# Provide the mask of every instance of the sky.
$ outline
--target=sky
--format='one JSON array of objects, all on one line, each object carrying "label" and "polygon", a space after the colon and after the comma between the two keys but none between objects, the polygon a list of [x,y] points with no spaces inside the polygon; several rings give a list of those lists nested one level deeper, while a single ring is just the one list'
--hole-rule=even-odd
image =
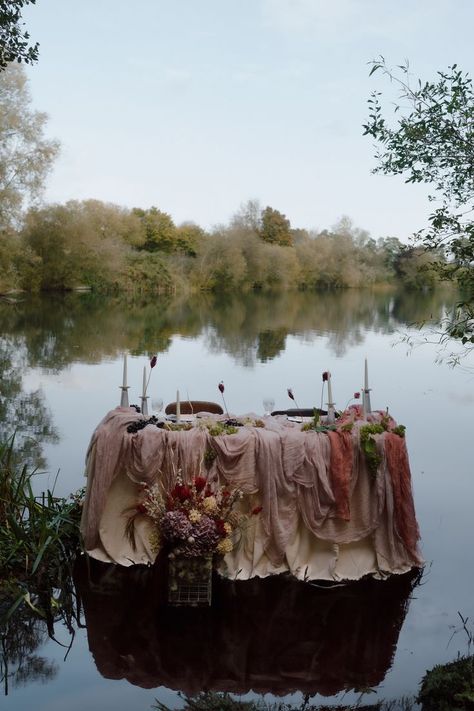
[{"label": "sky", "polygon": [[40,42],[40,62],[27,69],[34,108],[49,113],[47,134],[61,142],[61,154],[48,181],[43,199],[50,202],[93,198],[129,207],[157,207],[171,215],[177,224],[191,220],[207,228],[227,222],[245,201],[253,198],[286,214],[294,228],[329,229],[345,214],[374,237],[395,236],[406,242],[411,233],[425,226],[429,209],[424,186],[405,185],[402,178],[371,174],[375,165],[373,141],[363,135],[362,125],[368,118],[367,100],[372,90],[381,90],[387,97],[389,110],[397,95],[388,80],[376,74],[369,78],[369,61],[382,55],[392,67],[409,61],[413,78],[431,79],[454,62],[467,72],[473,72],[472,28],[474,24],[473,0],[184,0],[39,0],[24,11],[24,19],[32,40]]}]

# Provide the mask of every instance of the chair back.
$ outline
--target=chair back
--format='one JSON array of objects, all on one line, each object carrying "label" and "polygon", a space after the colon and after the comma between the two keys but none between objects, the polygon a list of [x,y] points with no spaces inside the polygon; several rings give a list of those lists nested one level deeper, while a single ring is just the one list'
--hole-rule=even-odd
[{"label": "chair back", "polygon": [[[180,414],[194,414],[200,412],[208,412],[214,414],[223,414],[223,408],[217,403],[206,401],[194,401],[184,400],[180,402]],[[165,406],[165,414],[176,414],[176,410],[177,402],[171,402]]]},{"label": "chair back", "polygon": [[292,417],[313,417],[315,409],[320,415],[328,415],[327,411],[323,410],[319,408],[294,408],[292,409],[280,410],[276,410],[271,413],[272,416],[281,415],[286,415]]}]

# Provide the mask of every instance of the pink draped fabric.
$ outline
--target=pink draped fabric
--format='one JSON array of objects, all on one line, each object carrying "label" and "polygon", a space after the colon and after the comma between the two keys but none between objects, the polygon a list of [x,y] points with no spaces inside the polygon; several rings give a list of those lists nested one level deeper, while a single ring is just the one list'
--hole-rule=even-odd
[{"label": "pink draped fabric", "polygon": [[[396,569],[409,560],[411,565],[419,564],[421,559],[417,550],[418,530],[412,496],[409,463],[404,440],[391,432],[375,435],[381,462],[375,477],[371,476],[359,444],[359,429],[364,423],[358,412],[348,413],[354,425],[351,431],[307,432],[284,418],[267,418],[265,427],[242,426],[235,434],[212,436],[207,428],[198,424],[188,431],[174,431],[148,426],[136,433],[127,433],[127,425],[142,417],[131,410],[118,408],[106,416],[94,432],[88,452],[88,484],[81,528],[87,550],[98,546],[100,521],[111,485],[119,472],[138,484],[160,481],[165,492],[171,490],[179,470],[186,481],[199,474],[225,482],[231,488],[239,488],[244,494],[243,505],[250,507],[256,499],[261,505],[259,536],[264,551],[275,568],[285,564],[285,552],[294,541],[301,522],[317,538],[336,545],[361,541],[374,534],[380,560],[384,559],[385,569]],[[207,455],[212,452],[214,457],[211,464]]]},{"label": "pink draped fabric", "polygon": [[108,413],[97,427],[92,436],[86,456],[88,480],[81,524],[81,529],[86,548],[93,548],[99,544],[99,528],[100,520],[105,504],[107,494],[114,479],[122,465],[122,455],[129,442],[125,435],[127,426],[138,418],[137,412],[130,408],[117,408]]}]

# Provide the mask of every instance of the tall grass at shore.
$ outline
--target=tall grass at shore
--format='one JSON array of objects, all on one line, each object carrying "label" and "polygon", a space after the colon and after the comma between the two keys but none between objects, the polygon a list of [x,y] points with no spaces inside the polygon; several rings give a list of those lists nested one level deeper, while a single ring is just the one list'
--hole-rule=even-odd
[{"label": "tall grass at shore", "polygon": [[59,609],[64,598],[72,588],[72,570],[75,556],[80,544],[79,529],[80,505],[80,494],[72,496],[67,499],[57,497],[49,490],[40,496],[35,495],[32,480],[35,472],[15,463],[15,439],[13,438],[0,445],[0,624],[5,623],[20,605],[25,604],[31,607],[42,617],[48,618],[52,608]]}]

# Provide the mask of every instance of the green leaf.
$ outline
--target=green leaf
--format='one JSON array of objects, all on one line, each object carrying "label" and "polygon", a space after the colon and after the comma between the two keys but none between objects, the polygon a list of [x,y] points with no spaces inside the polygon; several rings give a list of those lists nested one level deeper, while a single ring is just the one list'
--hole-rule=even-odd
[{"label": "green leaf", "polygon": [[44,553],[46,550],[52,539],[52,535],[49,535],[41,547],[37,555],[32,568],[32,573],[33,575],[36,571],[43,557]]}]

